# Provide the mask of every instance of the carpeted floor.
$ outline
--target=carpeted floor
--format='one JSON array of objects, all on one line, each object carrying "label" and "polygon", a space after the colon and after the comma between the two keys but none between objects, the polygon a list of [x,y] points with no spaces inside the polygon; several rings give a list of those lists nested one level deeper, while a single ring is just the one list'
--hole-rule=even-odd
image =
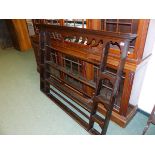
[{"label": "carpeted floor", "polygon": [[[49,100],[44,94],[40,92],[39,81],[39,75],[36,70],[36,64],[33,52],[33,50],[28,51],[23,53],[14,49],[0,50],[0,134],[4,135],[17,134],[24,134],[34,135],[39,134],[64,135],[84,135],[89,134],[71,118],[56,105]],[[145,125],[148,117],[138,112],[126,128],[122,128],[115,124],[116,123],[110,122],[107,134],[110,135],[141,135]],[[146,134],[155,135],[155,126],[151,125],[151,126]]]}]

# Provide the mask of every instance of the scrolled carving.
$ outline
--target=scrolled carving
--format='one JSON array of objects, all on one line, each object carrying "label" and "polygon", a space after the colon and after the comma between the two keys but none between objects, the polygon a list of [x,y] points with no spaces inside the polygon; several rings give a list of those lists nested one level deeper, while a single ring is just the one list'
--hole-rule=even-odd
[{"label": "scrolled carving", "polygon": [[62,39],[62,35],[60,33],[56,32],[51,32],[50,34],[50,38],[60,40]]},{"label": "scrolled carving", "polygon": [[76,36],[73,36],[73,39],[72,37],[71,42],[74,42],[72,43],[76,42],[77,38]]},{"label": "scrolled carving", "polygon": [[84,40],[84,43],[82,44],[87,45],[88,41],[88,40],[87,36]]},{"label": "scrolled carving", "polygon": [[[81,36],[66,36],[62,39],[66,42],[69,42],[77,44],[86,45],[90,47],[102,47],[103,45],[103,40],[101,40],[97,41],[97,40],[93,38],[94,39],[87,38],[89,37]],[[52,32],[52,36],[54,36],[50,38],[58,39],[57,38],[55,33],[53,34]]]},{"label": "scrolled carving", "polygon": [[[110,46],[110,48],[115,49],[119,49],[117,50],[121,52],[120,47],[120,41],[118,40],[110,41],[110,38],[107,39],[98,37],[97,36],[93,37],[94,36],[89,36],[88,34],[84,34],[80,33],[81,34],[71,33],[65,33],[55,30],[52,32],[50,32],[51,44],[54,47],[58,46],[61,47],[70,49],[70,48],[74,50],[74,49],[83,52],[91,54],[96,56],[100,56],[100,55],[105,47],[106,44],[104,43],[109,42]],[[93,57],[92,55],[91,57]]]},{"label": "scrolled carving", "polygon": [[121,50],[120,44],[118,42],[114,42],[110,41],[110,48]]}]

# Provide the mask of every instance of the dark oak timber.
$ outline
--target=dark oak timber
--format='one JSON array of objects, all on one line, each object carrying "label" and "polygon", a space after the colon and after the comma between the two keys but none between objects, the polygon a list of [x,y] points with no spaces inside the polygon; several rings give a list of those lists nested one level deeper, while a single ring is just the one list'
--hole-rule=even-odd
[{"label": "dark oak timber", "polygon": [[[40,88],[47,96],[53,100],[65,111],[74,119],[88,131],[93,134],[99,134],[99,132],[90,125],[91,120],[98,122],[101,128],[103,128],[103,124],[105,124],[107,128],[100,133],[105,135],[108,125],[107,121],[103,122],[104,119],[97,115],[92,116],[92,112],[94,108],[95,103],[94,98],[100,92],[103,97],[102,101],[98,101],[103,104],[106,109],[109,109],[108,116],[105,120],[110,120],[113,108],[115,105],[115,111],[119,111],[116,107],[120,107],[119,100],[117,99],[121,97],[121,92],[119,87],[122,77],[126,59],[127,55],[129,42],[137,36],[134,34],[119,34],[107,32],[102,32],[94,30],[74,28],[70,27],[58,26],[43,24],[39,24],[37,25],[40,30],[40,36],[39,34],[40,42],[39,58],[40,72]],[[118,59],[118,67],[117,65],[113,68],[110,69],[107,62],[109,57],[110,45],[116,45],[120,50],[121,55],[120,56],[121,61]],[[64,100],[66,104],[62,103],[59,99],[57,99],[56,95]],[[97,82],[100,77],[102,80],[103,84],[102,86],[101,82]],[[111,97],[109,101],[109,94]],[[70,100],[66,99],[67,96]],[[103,73],[101,76],[101,71]],[[119,70],[116,69],[119,67]],[[109,105],[106,103],[109,102]]]},{"label": "dark oak timber", "polygon": [[[101,56],[106,42],[112,41],[118,43],[122,41],[130,40],[134,40],[133,52],[129,51],[123,72],[122,80],[118,98],[112,113],[111,120],[115,122],[122,127],[125,127],[135,114],[136,113],[137,105],[132,105],[133,103],[129,103],[133,82],[137,66],[143,61],[142,59],[143,51],[149,23],[149,20],[127,20],[129,21],[121,20],[116,20],[116,23],[109,20],[105,20],[107,24],[112,24],[116,25],[117,22],[119,22],[121,28],[120,30],[124,33],[108,32],[104,32],[108,28],[107,26],[105,30],[101,30],[101,19],[92,20],[90,19],[86,20],[87,26],[86,24],[87,29],[68,27],[64,26],[64,20],[59,20],[61,26],[56,25],[44,24],[44,20],[37,20],[38,22],[34,23],[36,35],[31,37],[32,45],[33,45],[37,63],[37,70],[40,71],[41,82],[40,85],[42,91],[50,92],[50,85],[55,85],[56,88],[64,94],[80,105],[89,112],[91,111],[92,103],[92,98],[95,94],[97,78],[99,73],[99,68],[101,61]],[[106,80],[105,81],[106,88],[102,90],[102,93],[105,98],[105,102],[108,102],[110,91],[113,89],[109,89],[113,84],[112,79],[115,77],[117,68],[120,62],[120,49],[112,45],[111,44],[108,56],[107,63],[108,68],[112,73],[110,82]],[[98,111],[102,114],[106,115],[106,110],[103,105],[99,104]],[[130,34],[125,33],[126,25],[132,27]],[[39,39],[42,35],[43,42],[39,43]],[[69,41],[74,39],[74,36],[76,36],[76,41],[74,42]],[[87,38],[87,45],[84,45],[85,38]],[[80,37],[82,37],[82,42],[78,43]],[[134,39],[136,35],[131,33],[137,33],[136,39]],[[79,95],[77,100],[77,98],[75,94]],[[53,82],[53,84],[49,84],[49,82]],[[40,48],[39,44],[43,46]],[[51,62],[50,58],[53,57]],[[123,31],[123,25],[125,29]],[[119,32],[119,26],[117,30]],[[54,59],[57,57],[56,61]],[[148,57],[143,59],[147,59],[149,56]]]}]

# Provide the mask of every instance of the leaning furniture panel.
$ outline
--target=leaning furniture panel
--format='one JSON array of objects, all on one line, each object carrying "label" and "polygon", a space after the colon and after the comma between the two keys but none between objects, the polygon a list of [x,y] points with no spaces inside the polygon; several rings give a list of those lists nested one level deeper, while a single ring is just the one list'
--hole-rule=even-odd
[{"label": "leaning furniture panel", "polygon": [[[109,42],[109,48],[117,48],[118,51],[123,52],[118,48],[120,45],[127,47],[126,44],[128,45],[131,40],[135,39],[136,35],[132,34],[122,34],[106,32],[94,30],[85,29],[81,29],[70,27],[51,25],[40,24],[40,37],[40,87],[43,92],[71,116],[80,124],[86,129],[88,129],[90,114],[93,104],[93,98],[95,94],[97,87],[97,79],[99,76],[102,59],[105,47]],[[120,60],[119,59],[113,63],[110,60],[110,56],[108,56],[108,64],[106,68],[107,73],[110,74],[110,79],[109,76],[105,77],[102,87],[100,91],[105,102],[109,101],[112,94],[113,83],[112,79],[116,76],[116,71]],[[121,111],[120,107],[123,107],[122,97],[124,81],[125,71],[122,76],[121,84],[120,84],[118,97],[117,97],[112,116],[112,120],[116,120],[116,118]],[[103,105],[99,105],[98,111],[103,114],[105,113],[105,109]],[[127,52],[128,48],[125,49]],[[125,68],[127,67],[125,64]]]}]

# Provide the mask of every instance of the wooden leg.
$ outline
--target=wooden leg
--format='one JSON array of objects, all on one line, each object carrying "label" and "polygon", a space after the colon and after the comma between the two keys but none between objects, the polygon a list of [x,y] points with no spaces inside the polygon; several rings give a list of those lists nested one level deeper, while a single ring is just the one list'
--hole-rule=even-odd
[{"label": "wooden leg", "polygon": [[154,124],[155,124],[155,113],[154,115],[155,111],[155,104],[151,113],[147,122],[147,124],[145,128],[144,129],[142,134],[144,135],[148,129],[151,123]]},{"label": "wooden leg", "polygon": [[146,127],[144,129],[142,134],[145,135],[145,134],[149,127],[151,123],[151,121],[148,121]]},{"label": "wooden leg", "polygon": [[89,130],[93,127],[94,123],[93,119],[92,121],[92,116],[96,113],[98,105],[98,103],[97,102],[93,102],[92,110],[90,116],[88,130]]},{"label": "wooden leg", "polygon": [[110,117],[111,115],[109,111],[106,112],[109,113],[105,115],[107,115],[105,119],[104,125],[101,132],[101,135],[105,135],[107,131],[109,125]]}]

